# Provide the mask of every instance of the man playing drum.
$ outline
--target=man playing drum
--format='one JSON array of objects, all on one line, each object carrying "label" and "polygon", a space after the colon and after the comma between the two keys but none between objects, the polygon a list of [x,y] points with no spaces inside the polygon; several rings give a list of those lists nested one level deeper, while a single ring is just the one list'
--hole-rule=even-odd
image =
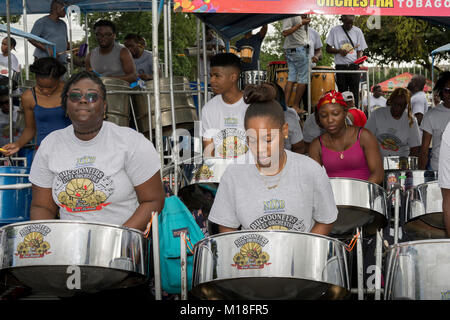
[{"label": "man playing drum", "polygon": [[145,49],[145,40],[142,36],[135,34],[127,34],[124,39],[124,43],[125,47],[129,50],[133,57],[138,77],[144,81],[153,80],[153,57],[152,52]]}]

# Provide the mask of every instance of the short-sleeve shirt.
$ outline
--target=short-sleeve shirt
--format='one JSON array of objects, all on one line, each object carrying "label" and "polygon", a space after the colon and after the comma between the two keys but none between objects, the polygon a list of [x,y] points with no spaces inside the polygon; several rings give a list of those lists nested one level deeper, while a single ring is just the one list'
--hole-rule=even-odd
[{"label": "short-sleeve shirt", "polygon": [[442,137],[444,131],[447,125],[450,121],[450,109],[445,107],[443,104],[440,104],[435,107],[427,111],[424,116],[420,126],[420,129],[427,132],[432,135],[432,147],[430,163],[432,170],[438,170],[439,166],[439,155]]},{"label": "short-sleeve shirt", "polygon": [[418,91],[420,92],[417,92],[411,96],[411,104],[412,112],[413,114],[420,113],[423,115],[428,111],[428,101],[424,92],[422,91]]},{"label": "short-sleeve shirt", "polygon": [[325,132],[325,130],[320,128],[316,121],[315,117],[315,113],[313,111],[306,119],[303,126],[303,137],[305,142],[307,143],[311,143],[314,139],[318,137]]},{"label": "short-sleeve shirt", "polygon": [[410,153],[410,148],[416,147],[421,145],[421,141],[419,129],[417,121],[414,116],[412,126],[409,126],[409,119],[406,110],[405,111],[399,120],[393,118],[390,112],[390,107],[386,107],[384,108],[380,108],[374,111],[369,118],[365,126],[369,130],[376,136],[379,144],[381,153],[383,157],[390,156],[398,156],[407,157]]},{"label": "short-sleeve shirt", "polygon": [[202,114],[202,127],[203,137],[207,139],[213,139],[216,157],[227,158],[237,158],[247,153],[248,149],[246,138],[246,133],[244,123],[245,113],[248,107],[242,98],[234,104],[228,104],[223,100],[222,95],[216,95],[203,107]]},{"label": "short-sleeve shirt", "polygon": [[[59,19],[56,21],[52,20],[49,16],[44,16],[36,21],[32,28],[31,33],[48,41],[55,43],[56,47],[56,52],[63,52],[67,50],[68,37],[67,36],[67,25],[63,20]],[[42,50],[38,48],[36,48],[33,55],[37,58],[49,57],[48,52]],[[63,54],[59,56],[58,55],[58,59],[66,65],[67,59],[67,54]]]},{"label": "short-sleeve shirt", "polygon": [[[228,167],[223,175],[208,219],[214,223],[230,228],[255,229],[292,230],[304,232],[309,232],[316,222],[327,224],[333,223],[336,219],[338,213],[329,179],[321,166],[309,157],[291,152],[286,150],[287,158],[286,164],[282,171],[274,176],[262,176],[254,164],[233,164]],[[267,187],[278,183],[276,188],[268,189]]]},{"label": "short-sleeve shirt", "polygon": [[[309,57],[313,57],[314,55],[314,51],[318,49],[323,47],[322,41],[320,35],[317,31],[310,27],[308,28],[309,34],[308,32],[309,38],[309,42],[310,48]],[[311,61],[311,66],[314,67],[317,65]]]},{"label": "short-sleeve shirt", "polygon": [[144,73],[149,75],[153,75],[153,56],[151,52],[147,50],[144,50],[142,54],[139,58],[135,59],[134,60],[135,65],[137,74],[141,74]]},{"label": "short-sleeve shirt", "polygon": [[247,39],[245,37],[239,40],[235,44],[239,51],[240,51],[241,47],[244,46],[251,46],[253,49],[252,61],[253,62],[249,63],[242,62],[242,71],[258,70],[258,64],[260,53],[260,51],[263,39],[260,34],[259,32]]},{"label": "short-sleeve shirt", "polygon": [[[308,39],[307,34],[304,25],[291,34],[285,37],[283,49],[289,49],[304,46],[308,44]],[[289,29],[296,25],[302,23],[302,19],[299,15],[294,17],[287,18],[282,21],[282,30],[284,31]]]},{"label": "short-sleeve shirt", "polygon": [[[340,54],[335,54],[335,64],[349,64],[353,62],[357,59],[357,51],[362,51],[368,48],[363,34],[361,30],[358,27],[354,26],[347,32],[357,50],[353,49],[344,57]],[[342,26],[342,25],[332,27],[326,40],[327,44],[337,49],[343,49],[347,50],[353,48],[353,47]]]},{"label": "short-sleeve shirt", "polygon": [[373,95],[369,95],[369,99],[365,98],[364,98],[362,102],[362,106],[364,107],[368,106],[368,113],[370,114],[373,110],[378,108],[381,107],[386,107],[386,105],[387,99],[381,96],[377,98],[376,99]]},{"label": "short-sleeve shirt", "polygon": [[288,128],[289,132],[288,135],[288,139],[285,139],[285,149],[290,150],[292,149],[292,145],[296,144],[303,140],[303,135],[299,122],[299,118],[297,114],[294,109],[288,107],[286,111],[284,111],[285,119],[285,120],[288,124]]},{"label": "short-sleeve shirt", "polygon": [[[3,75],[7,77],[8,75],[8,55],[4,56],[4,55],[0,53],[0,73]],[[19,63],[17,57],[13,54],[11,52],[11,62],[12,70],[16,72],[20,72],[20,68]]]},{"label": "short-sleeve shirt", "polygon": [[438,183],[441,188],[450,189],[450,125],[447,125],[442,135],[441,145],[440,149],[439,158],[438,181]]},{"label": "short-sleeve shirt", "polygon": [[152,177],[160,168],[160,162],[159,157],[152,143],[141,134],[130,128],[117,126],[113,123],[104,121],[101,129],[97,136],[88,141],[79,140],[74,133],[72,125],[63,129],[54,131],[43,140],[33,161],[29,178],[33,184],[43,188],[51,188],[53,199],[58,206],[61,219],[72,220],[82,220],[122,225],[132,216],[139,205],[134,187],[138,186]]}]

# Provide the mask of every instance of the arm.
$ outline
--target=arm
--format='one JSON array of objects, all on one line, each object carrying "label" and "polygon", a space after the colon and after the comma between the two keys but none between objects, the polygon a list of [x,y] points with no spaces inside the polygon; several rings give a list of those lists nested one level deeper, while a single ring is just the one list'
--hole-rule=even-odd
[{"label": "arm", "polygon": [[208,139],[204,138],[203,141],[203,157],[206,158],[214,157],[215,155],[215,147],[213,141],[213,139]]},{"label": "arm", "polygon": [[311,143],[309,147],[309,156],[314,160],[321,165],[323,165],[321,158],[321,149],[319,140],[319,136],[318,138],[315,138]]},{"label": "arm", "polygon": [[369,168],[370,174],[368,181],[373,183],[380,184],[384,181],[384,169],[380,150],[378,144],[378,142],[374,135],[367,129],[362,129],[360,140],[361,146],[364,152],[367,163]]},{"label": "arm", "polygon": [[266,25],[265,25],[260,29],[259,34],[262,41],[265,37],[267,33],[268,27],[267,23]]},{"label": "arm", "polygon": [[290,151],[295,152],[301,154],[305,154],[305,144],[303,140],[301,140],[301,141],[292,145],[292,150]]},{"label": "arm", "polygon": [[285,37],[290,35],[299,29],[304,25],[309,24],[311,20],[310,18],[305,18],[307,19],[301,19],[301,23],[297,24],[298,25],[293,26],[290,28],[282,31],[282,35]]},{"label": "arm", "polygon": [[329,224],[320,223],[316,221],[313,227],[310,231],[312,233],[322,235],[327,235],[331,232],[333,227],[333,223]]},{"label": "arm", "polygon": [[420,148],[422,147],[418,146],[416,147],[411,147],[410,150],[410,156],[412,156],[419,157],[420,153]]},{"label": "arm", "polygon": [[22,133],[19,139],[12,143],[3,146],[3,149],[5,149],[9,151],[3,154],[7,156],[11,156],[17,152],[26,144],[33,139],[36,133],[36,126],[34,116],[34,99],[31,90],[27,90],[22,96],[22,105],[24,110],[25,122],[25,128]]},{"label": "arm", "polygon": [[86,57],[85,60],[85,67],[86,71],[92,71],[92,66],[91,68],[90,60],[91,52],[89,52]]},{"label": "arm", "polygon": [[312,60],[315,64],[316,63],[320,60],[322,59],[322,49],[320,48],[314,50],[314,54],[312,58]]},{"label": "arm", "polygon": [[328,44],[326,46],[326,52],[332,54],[342,54],[340,55],[345,56],[347,55],[347,51],[343,49],[337,49],[333,47]]},{"label": "arm", "polygon": [[157,171],[152,177],[143,183],[139,185],[134,188],[138,199],[139,205],[134,213],[124,224],[124,226],[137,229],[143,231],[146,227],[151,218],[152,212],[156,212],[161,213],[164,206],[164,198],[165,196],[163,187],[161,181],[160,171]]},{"label": "arm", "polygon": [[130,52],[127,48],[122,48],[121,52],[120,53],[120,59],[122,64],[122,68],[125,74],[124,76],[116,76],[113,78],[117,78],[128,82],[131,83],[137,80],[136,69],[132,56]]},{"label": "arm", "polygon": [[40,220],[55,219],[58,211],[58,207],[54,201],[52,195],[52,188],[43,188],[33,184],[32,187],[32,199],[30,211],[30,220]]},{"label": "arm", "polygon": [[416,118],[419,126],[420,126],[423,118],[423,114],[421,113],[415,113],[414,115]]},{"label": "arm", "polygon": [[450,189],[441,188],[442,195],[443,201],[442,205],[444,216],[444,223],[446,230],[447,236],[450,237]]},{"label": "arm", "polygon": [[237,228],[231,228],[220,225],[218,226],[219,228],[219,233],[223,233],[236,231],[239,229]]},{"label": "arm", "polygon": [[423,129],[422,142],[422,143],[420,147],[419,164],[419,170],[426,170],[426,166],[428,161],[429,147],[432,139],[432,135],[426,131],[424,130]]}]

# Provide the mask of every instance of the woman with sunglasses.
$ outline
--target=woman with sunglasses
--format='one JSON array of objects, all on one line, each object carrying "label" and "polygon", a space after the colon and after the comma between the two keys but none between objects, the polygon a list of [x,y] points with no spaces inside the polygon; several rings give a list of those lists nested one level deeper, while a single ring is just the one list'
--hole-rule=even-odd
[{"label": "woman with sunglasses", "polygon": [[246,111],[244,121],[249,147],[256,163],[230,165],[223,175],[208,219],[219,226],[219,233],[234,231],[239,228],[248,229],[292,230],[327,235],[331,231],[333,224],[337,217],[337,209],[329,180],[324,170],[315,162],[303,155],[284,149],[284,141],[288,135],[289,130],[282,107],[275,99],[276,95],[275,87],[269,84],[264,84],[260,86],[248,86],[244,91],[244,101],[250,105]]},{"label": "woman with sunglasses", "polygon": [[376,139],[372,133],[366,129],[346,124],[346,119],[348,107],[341,93],[333,90],[323,95],[320,99],[316,107],[316,121],[319,126],[325,129],[325,133],[312,141],[309,151],[310,157],[315,160],[325,168],[329,177],[338,177],[360,179],[379,184],[383,181],[384,174],[381,156],[378,148]]},{"label": "woman with sunglasses", "polygon": [[419,156],[420,147],[421,143],[419,127],[416,118],[412,115],[411,104],[411,95],[408,89],[402,88],[396,88],[391,94],[388,99],[386,108],[380,108],[372,112],[364,128],[369,130],[374,134],[378,141],[382,157],[393,156],[407,157],[410,156]]},{"label": "woman with sunglasses", "polygon": [[94,221],[126,226],[144,231],[153,211],[160,213],[164,205],[164,193],[160,175],[160,159],[152,143],[141,134],[127,127],[121,127],[104,120],[107,107],[106,98],[106,89],[100,78],[89,72],[84,71],[72,76],[65,85],[62,94],[62,105],[72,122],[71,126],[53,132],[44,139],[36,155],[32,165],[29,179],[32,184],[33,197],[30,212],[31,220],[46,219],[54,219],[59,211],[61,219]]},{"label": "woman with sunglasses", "polygon": [[7,151],[3,153],[7,156],[11,156],[16,153],[36,136],[36,149],[40,145],[42,141],[47,135],[53,131],[67,127],[71,123],[61,105],[61,94],[65,83],[60,78],[65,74],[66,70],[63,64],[56,59],[51,57],[47,57],[36,60],[30,67],[30,71],[34,73],[36,77],[36,85],[32,88],[25,91],[21,98],[21,102],[24,113],[25,121],[25,127],[21,135],[18,140],[2,147]]}]

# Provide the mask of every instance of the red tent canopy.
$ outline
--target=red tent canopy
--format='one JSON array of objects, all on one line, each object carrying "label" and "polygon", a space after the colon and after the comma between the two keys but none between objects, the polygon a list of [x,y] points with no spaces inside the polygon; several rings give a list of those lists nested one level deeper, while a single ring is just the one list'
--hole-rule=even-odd
[{"label": "red tent canopy", "polygon": [[[384,81],[380,83],[377,84],[381,86],[382,91],[387,92],[392,91],[397,88],[399,87],[406,88],[408,84],[413,76],[414,75],[408,72],[406,72]],[[426,79],[426,83],[424,89],[424,91],[428,92],[432,91],[432,82],[428,79]]]}]

